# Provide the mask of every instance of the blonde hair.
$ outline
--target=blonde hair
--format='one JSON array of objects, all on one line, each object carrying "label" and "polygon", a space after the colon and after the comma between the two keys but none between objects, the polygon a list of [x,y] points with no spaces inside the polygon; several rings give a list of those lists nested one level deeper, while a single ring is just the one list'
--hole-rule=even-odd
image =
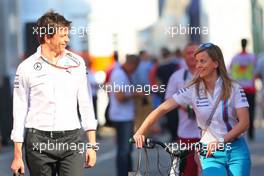
[{"label": "blonde hair", "polygon": [[[222,85],[221,99],[224,100],[230,97],[232,89],[232,80],[228,75],[228,73],[224,62],[224,58],[221,50],[218,46],[211,43],[206,43],[201,45],[200,45],[198,49],[195,51],[194,56],[195,58],[198,53],[205,51],[206,51],[209,56],[213,61],[218,63],[217,72],[218,76],[220,76],[223,82]],[[203,80],[197,75],[195,75],[193,79],[190,81],[189,86],[194,85],[198,96],[199,98],[200,96],[199,90],[200,84]]]}]

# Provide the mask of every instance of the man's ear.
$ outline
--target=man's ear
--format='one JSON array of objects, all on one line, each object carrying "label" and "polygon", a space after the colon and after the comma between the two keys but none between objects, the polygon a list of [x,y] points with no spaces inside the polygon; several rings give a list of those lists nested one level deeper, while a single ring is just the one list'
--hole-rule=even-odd
[{"label": "man's ear", "polygon": [[45,43],[50,43],[51,36],[47,34],[45,34],[44,39]]}]

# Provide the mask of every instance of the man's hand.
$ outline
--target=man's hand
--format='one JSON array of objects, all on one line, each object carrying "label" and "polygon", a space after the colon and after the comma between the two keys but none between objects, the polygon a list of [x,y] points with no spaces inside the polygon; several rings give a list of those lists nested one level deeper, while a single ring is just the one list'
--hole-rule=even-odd
[{"label": "man's hand", "polygon": [[90,144],[94,146],[94,147],[90,148],[87,148],[85,160],[85,167],[88,168],[94,167],[96,163],[96,148],[94,148],[97,145],[96,140],[96,131],[94,130],[90,130],[92,131],[86,131],[87,139],[90,143]]},{"label": "man's hand", "polygon": [[95,166],[96,162],[96,151],[93,149],[87,149],[86,154],[85,163],[85,167],[87,168],[91,168]]},{"label": "man's hand", "polygon": [[22,175],[23,173],[24,175],[24,166],[23,159],[21,158],[14,158],[13,163],[12,161],[11,169],[14,174],[18,174],[19,169],[20,170]]},{"label": "man's hand", "polygon": [[11,165],[11,169],[13,173],[17,174],[20,169],[20,171],[23,175],[24,173],[24,163],[22,157],[22,143],[19,142],[15,142],[14,145],[14,158]]}]

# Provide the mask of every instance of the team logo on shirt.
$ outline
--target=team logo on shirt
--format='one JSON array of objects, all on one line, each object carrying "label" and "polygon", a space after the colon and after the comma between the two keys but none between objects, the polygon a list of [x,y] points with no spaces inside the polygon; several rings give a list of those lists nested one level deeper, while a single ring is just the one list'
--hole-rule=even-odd
[{"label": "team logo on shirt", "polygon": [[14,88],[19,88],[19,75],[15,75],[14,86]]},{"label": "team logo on shirt", "polygon": [[42,69],[42,64],[40,62],[36,62],[33,67],[34,67],[34,69],[38,71]]},{"label": "team logo on shirt", "polygon": [[209,106],[209,102],[208,98],[204,97],[205,98],[197,98],[196,103],[197,107],[205,107]]},{"label": "team logo on shirt", "polygon": [[244,97],[245,99],[246,95],[243,88],[239,88],[240,94],[243,99]]},{"label": "team logo on shirt", "polygon": [[242,103],[247,102],[246,94],[245,93],[243,88],[239,88],[239,90],[241,97],[241,102],[244,102]]},{"label": "team logo on shirt", "polygon": [[188,88],[183,88],[179,89],[176,93],[178,95],[183,93],[187,91]]}]

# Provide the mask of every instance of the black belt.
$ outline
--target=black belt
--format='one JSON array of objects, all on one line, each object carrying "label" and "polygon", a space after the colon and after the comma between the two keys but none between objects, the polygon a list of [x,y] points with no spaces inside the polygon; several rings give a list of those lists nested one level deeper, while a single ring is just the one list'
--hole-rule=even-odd
[{"label": "black belt", "polygon": [[71,135],[76,134],[78,133],[80,129],[71,130],[61,131],[44,131],[32,128],[28,128],[27,131],[30,133],[38,134],[44,136],[46,136],[52,138],[58,138],[67,136]]}]

